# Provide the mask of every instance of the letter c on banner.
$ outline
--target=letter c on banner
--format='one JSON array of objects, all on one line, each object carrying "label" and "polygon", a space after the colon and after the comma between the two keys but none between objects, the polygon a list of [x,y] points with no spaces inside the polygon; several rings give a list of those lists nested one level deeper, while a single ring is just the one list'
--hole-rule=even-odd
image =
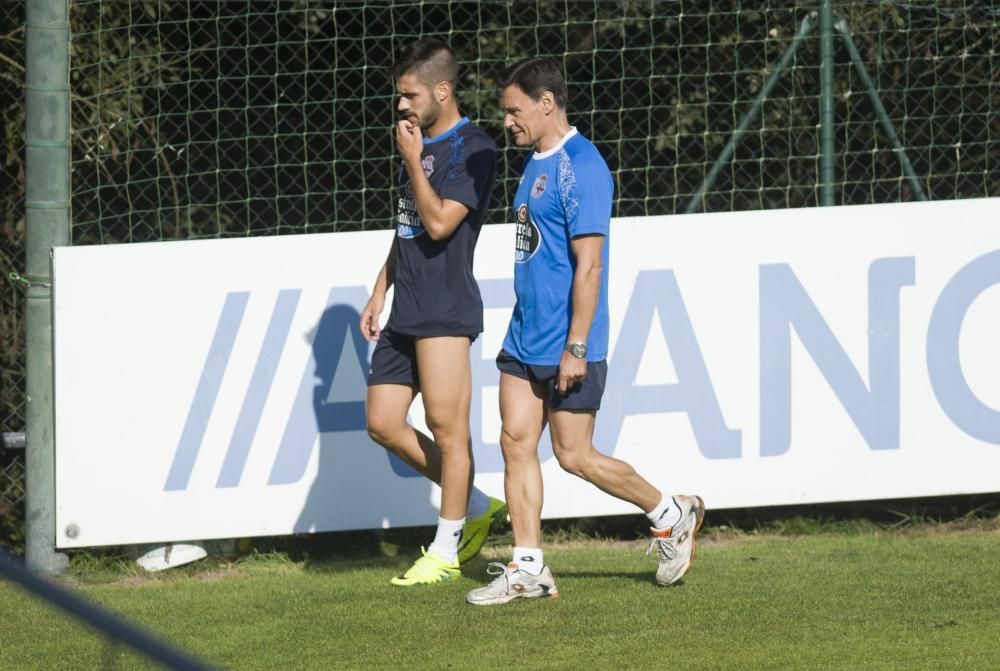
[{"label": "letter c on banner", "polygon": [[950,280],[941,293],[932,313],[928,329],[927,344],[927,362],[931,385],[940,406],[952,422],[966,434],[989,443],[1000,444],[1000,411],[985,405],[975,394],[969,386],[961,367],[959,346],[963,321],[969,309],[978,296],[993,285],[1000,284],[1000,249],[978,257],[964,267]]}]

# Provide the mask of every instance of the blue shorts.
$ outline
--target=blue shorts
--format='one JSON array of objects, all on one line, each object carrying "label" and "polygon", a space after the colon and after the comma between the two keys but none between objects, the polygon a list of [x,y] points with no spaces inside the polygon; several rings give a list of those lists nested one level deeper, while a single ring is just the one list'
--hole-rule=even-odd
[{"label": "blue shorts", "polygon": [[[419,374],[416,354],[415,343],[418,336],[397,333],[388,329],[383,329],[372,354],[371,363],[367,382],[368,386],[383,384],[400,384],[419,388]],[[472,342],[477,336],[468,336]]]},{"label": "blue shorts", "polygon": [[500,372],[509,374],[536,384],[544,385],[546,406],[551,409],[564,410],[599,410],[607,378],[607,362],[603,360],[598,362],[587,362],[587,374],[584,380],[570,388],[564,396],[556,390],[558,366],[527,364],[523,363],[505,350],[501,349],[496,359],[496,365]]}]

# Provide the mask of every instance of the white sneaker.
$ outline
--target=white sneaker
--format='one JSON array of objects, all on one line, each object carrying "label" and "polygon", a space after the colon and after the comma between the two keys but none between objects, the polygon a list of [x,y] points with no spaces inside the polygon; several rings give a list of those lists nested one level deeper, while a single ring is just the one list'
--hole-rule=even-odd
[{"label": "white sneaker", "polygon": [[558,598],[559,594],[549,567],[545,565],[540,574],[536,576],[518,568],[516,563],[505,564],[492,562],[487,568],[488,574],[498,576],[487,585],[470,591],[466,598],[468,603],[476,605],[493,605],[507,603],[517,598]]},{"label": "white sneaker", "polygon": [[661,585],[670,585],[678,581],[690,567],[695,549],[695,535],[700,528],[704,519],[705,509],[704,503],[700,496],[689,496],[677,495],[674,500],[681,510],[681,517],[679,523],[661,530],[651,529],[652,538],[646,555],[656,548],[659,560],[659,564],[656,574],[656,581]]}]

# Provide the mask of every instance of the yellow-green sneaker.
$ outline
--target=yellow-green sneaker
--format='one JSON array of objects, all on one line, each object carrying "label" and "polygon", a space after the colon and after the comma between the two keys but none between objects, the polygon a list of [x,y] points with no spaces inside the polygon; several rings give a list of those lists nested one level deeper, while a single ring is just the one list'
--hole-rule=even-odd
[{"label": "yellow-green sneaker", "polygon": [[438,583],[460,577],[459,562],[449,563],[442,558],[421,548],[422,555],[403,575],[392,578],[392,585],[405,587]]},{"label": "yellow-green sneaker", "polygon": [[460,564],[466,562],[476,556],[480,551],[490,533],[498,528],[507,519],[508,511],[504,501],[490,497],[487,513],[475,518],[467,519],[463,530],[463,534],[458,549],[458,560]]}]

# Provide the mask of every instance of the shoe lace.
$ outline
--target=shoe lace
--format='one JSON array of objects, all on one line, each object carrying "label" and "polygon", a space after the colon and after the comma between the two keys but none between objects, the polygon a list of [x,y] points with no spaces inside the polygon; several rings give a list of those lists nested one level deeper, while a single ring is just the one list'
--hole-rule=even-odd
[{"label": "shoe lace", "polygon": [[492,562],[487,567],[487,575],[498,576],[490,582],[490,587],[499,587],[501,583],[505,583],[504,587],[506,592],[510,590],[510,577],[514,572],[505,564],[497,562]]},{"label": "shoe lace", "polygon": [[647,557],[653,550],[655,546],[659,557],[662,561],[672,560],[677,556],[678,552],[676,545],[672,537],[664,539],[665,538],[653,537],[646,552]]}]

